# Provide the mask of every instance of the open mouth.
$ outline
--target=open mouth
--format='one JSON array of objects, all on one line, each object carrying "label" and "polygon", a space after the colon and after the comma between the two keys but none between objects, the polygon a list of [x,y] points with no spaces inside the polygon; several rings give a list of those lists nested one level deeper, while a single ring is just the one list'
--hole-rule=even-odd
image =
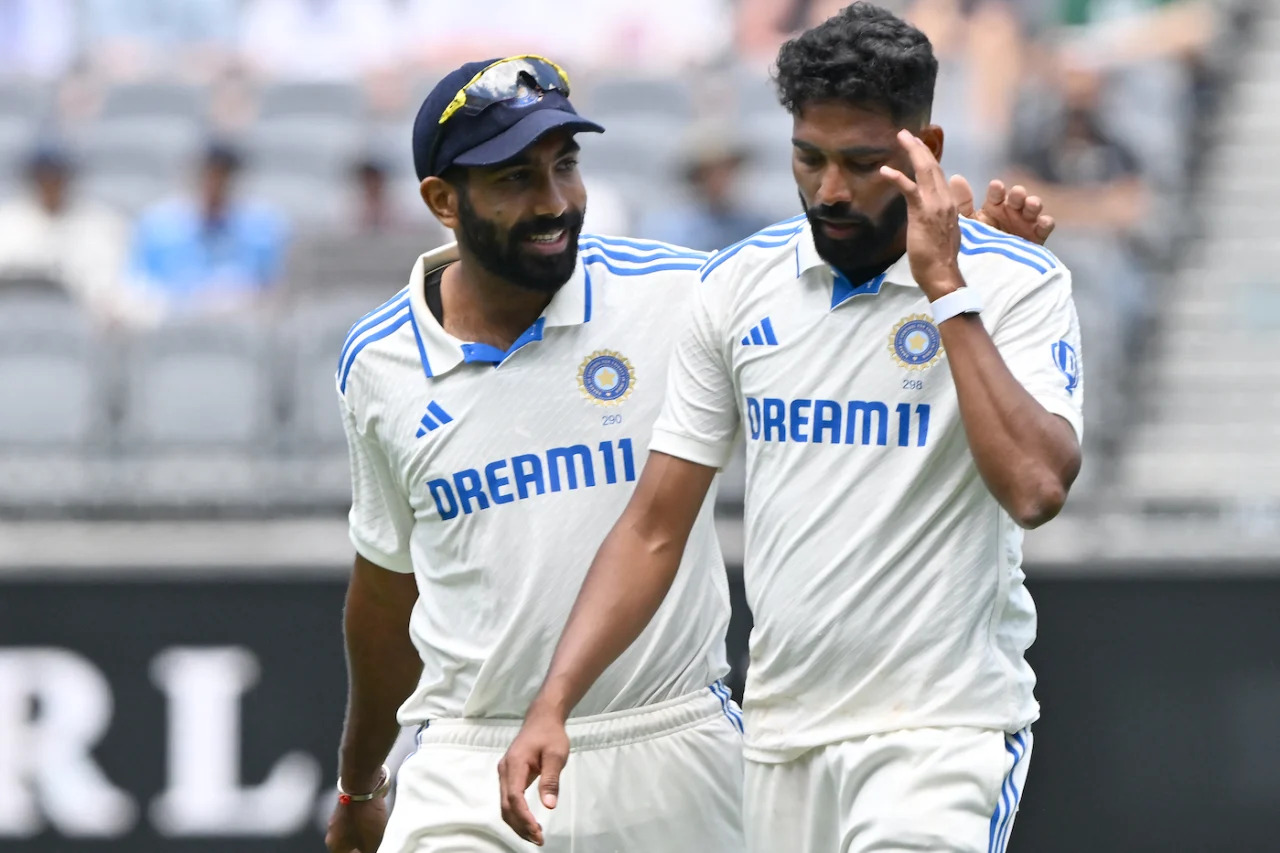
[{"label": "open mouth", "polygon": [[556,254],[565,250],[568,242],[568,229],[561,228],[556,230],[527,236],[521,242],[537,253],[546,254]]}]

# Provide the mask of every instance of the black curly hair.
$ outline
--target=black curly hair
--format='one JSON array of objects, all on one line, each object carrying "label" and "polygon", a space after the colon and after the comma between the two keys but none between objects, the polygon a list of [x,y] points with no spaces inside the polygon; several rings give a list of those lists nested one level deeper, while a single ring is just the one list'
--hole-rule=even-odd
[{"label": "black curly hair", "polygon": [[928,119],[938,67],[930,42],[922,32],[889,11],[869,2],[854,2],[823,23],[786,42],[780,49],[774,79],[781,104],[793,115],[798,115],[809,102],[838,101],[886,113],[896,122]]}]

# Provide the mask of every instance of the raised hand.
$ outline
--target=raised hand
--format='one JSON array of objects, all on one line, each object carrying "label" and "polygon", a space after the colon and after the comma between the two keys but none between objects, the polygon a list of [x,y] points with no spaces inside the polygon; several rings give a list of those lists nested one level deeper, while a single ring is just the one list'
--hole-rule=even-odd
[{"label": "raised hand", "polygon": [[963,285],[957,261],[961,240],[958,206],[952,196],[951,189],[937,160],[927,146],[908,130],[902,129],[896,137],[909,156],[915,175],[914,180],[891,166],[881,166],[881,174],[896,184],[906,198],[908,210],[907,251],[913,277],[931,302]]},{"label": "raised hand", "polygon": [[1004,183],[993,179],[989,184],[982,208],[975,211],[973,192],[967,180],[961,175],[954,175],[949,182],[951,195],[961,215],[976,220],[994,228],[1039,244],[1044,244],[1056,226],[1053,217],[1043,212],[1044,206],[1039,196],[1029,195],[1026,187],[1015,185],[1006,191]]}]

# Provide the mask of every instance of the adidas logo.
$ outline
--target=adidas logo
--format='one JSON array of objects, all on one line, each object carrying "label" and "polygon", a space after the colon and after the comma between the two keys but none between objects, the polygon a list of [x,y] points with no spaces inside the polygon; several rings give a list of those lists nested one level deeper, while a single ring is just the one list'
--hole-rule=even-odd
[{"label": "adidas logo", "polygon": [[453,420],[452,416],[447,413],[437,402],[432,401],[428,404],[427,413],[421,418],[421,425],[415,434],[417,438],[423,437],[427,432],[435,430]]},{"label": "adidas logo", "polygon": [[745,346],[756,345],[764,345],[775,346],[779,343],[776,337],[770,318],[766,317],[758,324],[750,329],[749,333],[741,339],[741,344]]}]

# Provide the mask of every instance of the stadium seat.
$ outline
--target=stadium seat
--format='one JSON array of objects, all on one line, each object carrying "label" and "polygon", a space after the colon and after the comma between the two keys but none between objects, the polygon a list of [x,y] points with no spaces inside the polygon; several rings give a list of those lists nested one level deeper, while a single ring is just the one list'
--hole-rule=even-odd
[{"label": "stadium seat", "polygon": [[266,203],[279,211],[294,225],[302,230],[332,226],[340,217],[342,188],[335,185],[333,181],[319,176],[288,174],[253,169],[244,179],[244,198]]},{"label": "stadium seat", "polygon": [[318,452],[345,452],[345,438],[340,418],[335,383],[336,365],[345,340],[355,322],[395,293],[398,287],[388,287],[377,293],[372,287],[363,292],[333,292],[298,305],[281,336],[287,341],[285,369],[290,396],[285,432],[285,452],[307,457]]},{"label": "stadium seat", "polygon": [[259,103],[259,115],[262,120],[276,119],[285,117],[326,116],[356,120],[362,118],[365,108],[365,99],[359,87],[353,84],[315,82],[311,83],[279,83],[267,86],[262,92]]},{"label": "stadium seat", "polygon": [[351,317],[353,321],[404,286],[419,254],[445,242],[445,236],[425,228],[421,232],[387,235],[363,235],[339,236],[322,234],[311,237],[301,237],[291,245],[285,276],[289,297],[294,301],[328,303],[335,300],[347,307],[366,306]]},{"label": "stadium seat", "polygon": [[605,124],[604,117],[653,115],[664,116],[683,121],[693,118],[694,98],[690,86],[684,77],[638,77],[629,74],[621,77],[599,77],[591,84],[584,87],[580,96],[575,90],[574,100],[584,114]]},{"label": "stadium seat", "polygon": [[49,85],[28,80],[0,81],[0,119],[7,118],[21,119],[33,124],[47,121],[51,116],[53,105]]},{"label": "stadium seat", "polygon": [[104,363],[98,340],[81,311],[59,289],[0,285],[0,400],[0,446],[10,451],[23,447],[57,448],[76,454],[95,444],[105,444],[106,409]]},{"label": "stadium seat", "polygon": [[148,175],[176,182],[182,178],[199,149],[200,131],[196,123],[184,117],[164,116],[137,116],[128,118],[120,117],[101,121],[89,126],[77,135],[76,143],[86,168],[92,171]]},{"label": "stadium seat", "polygon": [[127,215],[136,215],[150,205],[182,189],[171,181],[154,174],[105,170],[92,172],[83,177],[82,190],[86,196]]},{"label": "stadium seat", "polygon": [[251,168],[276,174],[309,175],[329,181],[339,178],[358,150],[359,129],[357,125],[345,120],[325,117],[321,119],[288,119],[259,123],[250,130],[245,140],[247,158]]},{"label": "stadium seat", "polygon": [[174,117],[197,121],[204,118],[209,93],[208,89],[175,82],[152,81],[127,84],[118,84],[107,91],[102,105],[101,116],[106,119],[135,119],[141,117]]},{"label": "stadium seat", "polygon": [[158,329],[137,335],[129,342],[126,365],[126,398],[123,433],[128,449],[137,455],[172,449],[232,448],[248,452],[260,448],[272,414],[272,381],[266,364],[270,341],[261,323],[216,318],[205,320],[176,321]]},{"label": "stadium seat", "polygon": [[22,161],[29,153],[36,138],[37,126],[26,118],[14,116],[5,116],[0,113],[0,175],[11,175],[21,167]]}]

